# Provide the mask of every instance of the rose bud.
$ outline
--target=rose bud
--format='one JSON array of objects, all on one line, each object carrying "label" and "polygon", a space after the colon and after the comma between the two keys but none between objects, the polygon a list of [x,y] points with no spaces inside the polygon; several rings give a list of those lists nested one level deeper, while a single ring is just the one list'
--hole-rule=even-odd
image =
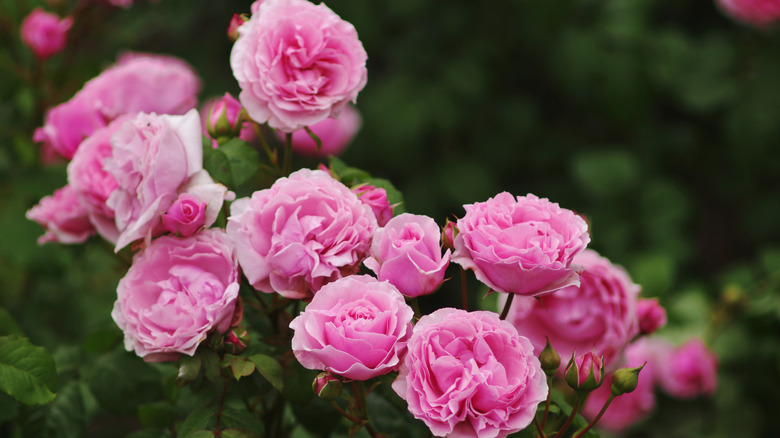
[{"label": "rose bud", "polygon": [[238,33],[238,28],[245,22],[250,18],[244,14],[234,14],[230,21],[227,31],[227,34],[231,42],[235,42],[238,38],[239,34]]},{"label": "rose bud", "polygon": [[450,249],[454,249],[454,241],[458,231],[456,223],[447,219],[442,231],[442,244],[443,248]]},{"label": "rose bud", "polygon": [[206,203],[201,201],[196,197],[187,193],[183,193],[179,197],[168,209],[166,213],[162,215],[163,224],[166,230],[175,234],[177,233],[183,237],[191,236],[201,228],[205,223]]},{"label": "rose bud", "polygon": [[69,30],[73,24],[73,20],[70,16],[61,20],[57,15],[47,12],[40,8],[36,8],[23,20],[20,30],[22,40],[34,53],[39,59],[44,60],[61,51],[65,46]]},{"label": "rose bud", "polygon": [[320,398],[326,401],[330,401],[338,399],[341,394],[343,387],[343,383],[335,376],[328,372],[323,372],[318,374],[312,383],[312,388],[315,394]]},{"label": "rose bud", "polygon": [[659,303],[657,298],[650,299],[639,299],[637,303],[637,314],[639,325],[640,333],[645,335],[653,333],[662,327],[667,324],[667,316],[666,311]]},{"label": "rose bud", "polygon": [[350,188],[357,195],[362,204],[370,206],[374,214],[380,227],[384,227],[393,216],[393,206],[388,203],[386,190],[382,188],[378,188],[372,185],[365,184]]},{"label": "rose bud", "polygon": [[224,340],[224,345],[231,354],[240,354],[248,346],[250,339],[250,335],[246,329],[238,327],[234,327],[226,333]]},{"label": "rose bud", "polygon": [[557,372],[559,368],[561,363],[561,359],[559,354],[552,347],[548,339],[547,338],[545,347],[539,355],[539,359],[543,370],[548,377],[553,377]]},{"label": "rose bud", "polygon": [[592,352],[588,352],[581,356],[577,356],[573,355],[568,364],[565,371],[565,377],[569,386],[579,392],[589,392],[599,387],[603,381],[604,375],[603,360],[597,356]]},{"label": "rose bud", "polygon": [[241,131],[243,118],[242,113],[242,107],[240,103],[228,93],[225,93],[224,97],[218,100],[210,109],[207,122],[207,131],[210,136],[215,139],[219,139],[225,137],[235,137],[239,135]]},{"label": "rose bud", "polygon": [[618,396],[627,393],[633,392],[636,388],[638,384],[638,375],[645,365],[633,368],[622,368],[615,371],[613,375],[611,391],[613,395]]}]

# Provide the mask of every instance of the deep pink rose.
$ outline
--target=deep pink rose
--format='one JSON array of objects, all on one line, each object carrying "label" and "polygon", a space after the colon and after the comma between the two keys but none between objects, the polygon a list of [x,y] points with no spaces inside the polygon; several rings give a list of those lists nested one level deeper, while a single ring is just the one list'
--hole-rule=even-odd
[{"label": "deep pink rose", "polygon": [[73,19],[69,17],[61,19],[55,14],[47,12],[40,8],[35,8],[22,22],[20,29],[21,37],[23,41],[33,52],[39,59],[46,59],[61,51],[65,46],[68,33],[73,23]]},{"label": "deep pink rose", "polygon": [[116,251],[139,239],[143,239],[147,242],[164,231],[161,215],[178,199],[181,193],[189,193],[206,204],[205,227],[210,226],[216,218],[224,200],[230,196],[225,186],[214,182],[202,166],[202,151],[200,117],[195,109],[182,116],[158,115],[142,113],[123,123],[111,137],[112,157],[105,159],[105,168],[114,178],[118,186],[111,194],[105,204],[115,212],[115,221],[119,234],[116,244]]},{"label": "deep pink rose", "polygon": [[637,303],[637,314],[639,325],[640,333],[647,335],[653,333],[667,324],[667,316],[666,311],[659,303],[657,298],[653,298],[651,299],[639,299]]},{"label": "deep pink rose", "polygon": [[518,330],[530,339],[536,349],[540,351],[545,345],[545,337],[549,338],[551,345],[563,358],[570,357],[574,351],[588,351],[592,349],[599,356],[603,356],[606,366],[611,369],[627,345],[639,332],[636,311],[636,303],[640,288],[632,282],[624,269],[599,256],[595,251],[586,250],[574,257],[574,263],[583,266],[584,270],[580,275],[580,286],[572,286],[534,298],[516,296],[507,318]]},{"label": "deep pink rose", "polygon": [[251,118],[260,123],[268,122],[270,126],[285,132],[291,132],[337,115],[349,101],[355,102],[358,92],[366,85],[367,75],[366,64],[367,56],[353,26],[339,17],[324,4],[315,5],[305,0],[264,0],[248,21],[239,27],[239,37],[233,48],[230,61],[232,69],[241,89],[239,99]]},{"label": "deep pink rose", "polygon": [[406,342],[412,331],[413,310],[405,303],[404,298],[390,283],[364,275],[345,277],[323,286],[313,298],[304,311],[289,324],[294,331],[291,348],[299,362],[306,368],[328,371],[348,379],[365,380],[396,370],[406,349]]},{"label": "deep pink rose", "polygon": [[204,226],[206,217],[206,203],[192,195],[184,192],[168,209],[162,217],[164,229],[172,233],[177,233],[184,237],[192,235]]},{"label": "deep pink rose", "polygon": [[288,298],[309,298],[325,284],[347,275],[356,273],[369,250],[372,236],[377,227],[376,220],[370,208],[360,202],[355,194],[324,171],[303,169],[276,181],[271,188],[255,192],[250,198],[239,199],[232,203],[226,232],[236,244],[240,264],[249,282],[258,290],[269,293],[277,292]]},{"label": "deep pink rose", "polygon": [[469,312],[451,308],[443,308],[422,317],[416,325],[407,345],[408,350],[397,377],[392,386],[395,392],[408,403],[408,409],[415,417],[423,421],[435,436],[492,438],[503,437],[521,430],[530,424],[536,412],[538,404],[546,398],[548,389],[545,375],[529,341],[505,321],[501,321],[496,313],[484,311]]},{"label": "deep pink rose", "polygon": [[678,348],[669,350],[663,361],[659,364],[658,379],[665,392],[677,398],[691,398],[702,395],[711,396],[715,391],[717,384],[717,372],[718,362],[717,358],[706,346],[701,339],[693,338]]},{"label": "deep pink rose", "polygon": [[38,240],[38,245],[49,242],[70,243],[82,243],[96,231],[90,222],[87,212],[79,201],[77,192],[69,184],[56,190],[53,195],[42,198],[40,202],[26,213],[27,218],[36,222],[45,228],[46,232]]},{"label": "deep pink rose", "polygon": [[125,277],[119,281],[116,301],[111,316],[124,333],[125,347],[149,362],[175,360],[180,354],[193,355],[201,341],[213,330],[223,333],[228,330],[234,313],[239,289],[239,273],[232,246],[222,230],[210,229],[186,238],[162,236],[136,255]]},{"label": "deep pink rose", "polygon": [[120,57],[117,63],[86,83],[83,88],[68,101],[52,108],[46,114],[44,126],[35,131],[34,140],[48,144],[68,159],[72,158],[80,143],[95,130],[123,114],[134,115],[139,112],[182,115],[197,104],[196,95],[200,87],[200,82],[191,67],[182,61],[172,57],[144,54],[129,53]]},{"label": "deep pink rose", "polygon": [[441,235],[439,227],[431,217],[404,213],[391,219],[386,225],[375,232],[371,248],[371,256],[364,261],[365,266],[372,270],[379,280],[386,280],[395,286],[404,296],[413,297],[432,293],[440,286],[444,279],[445,270],[449,264],[450,254],[448,249],[443,257],[440,241]]},{"label": "deep pink rose", "polygon": [[718,3],[723,10],[737,20],[750,24],[757,27],[768,27],[780,21],[780,0],[718,0]]},{"label": "deep pink rose", "polygon": [[534,296],[578,284],[577,267],[571,265],[574,256],[585,248],[590,239],[586,222],[580,217],[569,210],[560,208],[557,204],[531,194],[515,198],[506,191],[484,202],[464,206],[466,215],[457,221],[458,234],[455,238],[452,261],[461,265],[465,269],[472,269],[478,279],[495,291]]},{"label": "deep pink rose", "polygon": [[386,190],[382,188],[378,188],[372,185],[364,184],[352,188],[351,190],[358,195],[359,198],[362,203],[369,206],[373,212],[379,226],[385,226],[393,216],[393,206],[388,202]]},{"label": "deep pink rose", "polygon": [[[337,118],[327,118],[308,127],[314,134],[318,136],[321,142],[321,147],[318,151],[316,141],[303,129],[292,132],[292,148],[295,153],[306,156],[319,157],[338,156],[343,152],[355,136],[361,125],[361,118],[359,112],[351,105],[346,105]],[[279,139],[283,141],[286,133],[275,131]]]}]

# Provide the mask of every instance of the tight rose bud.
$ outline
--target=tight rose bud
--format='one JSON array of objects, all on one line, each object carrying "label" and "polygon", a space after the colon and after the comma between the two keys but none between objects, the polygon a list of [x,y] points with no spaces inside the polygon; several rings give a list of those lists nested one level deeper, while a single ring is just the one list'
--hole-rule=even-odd
[{"label": "tight rose bud", "polygon": [[39,59],[44,60],[61,51],[65,46],[67,35],[73,23],[72,17],[67,17],[61,20],[57,15],[46,12],[40,8],[36,8],[23,20],[20,30],[22,40],[35,54]]},{"label": "tight rose bud", "polygon": [[211,108],[208,116],[207,129],[209,135],[213,138],[218,139],[221,137],[235,137],[240,134],[242,126],[242,108],[240,103],[228,93],[225,93],[224,97],[217,101]]},{"label": "tight rose bud", "polygon": [[667,324],[667,316],[666,311],[659,303],[657,298],[653,298],[651,299],[639,299],[637,303],[637,314],[639,325],[640,333],[645,335],[653,333]]},{"label": "tight rose bud", "polygon": [[560,367],[561,361],[560,355],[553,349],[548,339],[547,338],[545,347],[542,351],[539,356],[539,358],[542,368],[547,376],[551,377],[555,375]]},{"label": "tight rose bud", "polygon": [[335,376],[328,372],[323,372],[318,374],[312,383],[312,388],[315,394],[320,398],[326,401],[330,401],[338,399],[341,394],[343,387],[343,383]]},{"label": "tight rose bud", "polygon": [[235,42],[238,38],[239,34],[238,33],[238,29],[244,22],[248,21],[248,16],[241,14],[234,14],[230,21],[227,32],[228,38],[229,36],[230,41]]},{"label": "tight rose bud", "polygon": [[603,380],[604,375],[603,360],[597,356],[592,352],[588,352],[581,356],[577,356],[573,355],[566,368],[565,377],[568,385],[577,391],[582,392],[589,392],[599,387]]},{"label": "tight rose bud", "polygon": [[179,197],[168,209],[166,213],[162,215],[163,224],[166,230],[175,234],[177,233],[183,237],[191,236],[201,228],[205,223],[206,207],[206,203],[201,201],[196,197],[187,193],[182,193]]},{"label": "tight rose bud", "polygon": [[442,232],[442,244],[443,248],[448,249],[454,249],[454,241],[458,231],[456,224],[456,222],[453,222],[446,218],[446,222]]},{"label": "tight rose bud", "polygon": [[238,327],[234,327],[224,336],[224,344],[230,354],[239,354],[247,348],[250,340],[250,335],[246,329]]},{"label": "tight rose bud", "polygon": [[645,365],[633,368],[623,368],[616,370],[613,374],[611,390],[613,395],[618,396],[626,393],[630,393],[634,391],[638,384],[638,375]]},{"label": "tight rose bud", "polygon": [[358,196],[362,204],[370,206],[374,214],[380,227],[384,227],[393,216],[393,206],[388,203],[386,190],[385,189],[366,184],[350,188]]}]

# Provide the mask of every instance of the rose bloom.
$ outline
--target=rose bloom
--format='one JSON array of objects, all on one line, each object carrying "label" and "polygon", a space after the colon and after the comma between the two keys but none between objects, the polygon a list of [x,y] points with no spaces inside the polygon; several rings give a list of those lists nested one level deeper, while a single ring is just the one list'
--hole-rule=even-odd
[{"label": "rose bloom", "polygon": [[718,3],[723,10],[737,20],[750,24],[757,27],[768,27],[780,21],[780,0],[718,0]]},{"label": "rose bloom", "polygon": [[47,12],[40,8],[35,8],[22,22],[20,29],[21,37],[23,41],[33,52],[40,59],[46,59],[61,51],[65,46],[68,33],[73,23],[73,19],[69,17],[61,19],[55,14]]},{"label": "rose bloom", "polygon": [[506,191],[484,202],[464,206],[466,215],[457,221],[458,232],[454,242],[455,250],[451,260],[464,268],[473,270],[477,278],[495,291],[534,296],[578,284],[577,268],[570,265],[574,256],[585,248],[590,240],[585,221],[569,210],[560,208],[557,204],[531,194],[515,198]]},{"label": "rose bloom", "polygon": [[666,311],[659,303],[658,298],[653,298],[651,299],[639,299],[637,303],[637,313],[639,324],[639,329],[642,334],[649,334],[653,333],[667,324],[667,316]]},{"label": "rose bloom", "polygon": [[[361,124],[361,117],[357,110],[351,105],[346,105],[337,118],[327,118],[309,127],[312,132],[320,138],[322,148],[318,149],[314,139],[303,129],[292,132],[292,148],[294,152],[304,156],[319,157],[337,156],[343,153],[358,131]],[[285,134],[280,131],[275,131],[279,139],[284,141]]]},{"label": "rose bloom", "polygon": [[665,392],[677,398],[692,398],[701,395],[713,395],[717,385],[717,371],[718,363],[717,358],[700,339],[693,338],[678,348],[669,350],[664,359],[659,365],[658,379]]},{"label": "rose bloom", "polygon": [[484,311],[469,312],[451,308],[443,308],[422,317],[416,325],[407,345],[408,350],[397,377],[392,386],[395,392],[408,403],[408,409],[415,417],[423,421],[435,436],[494,438],[507,436],[528,426],[536,413],[537,405],[546,398],[548,390],[545,375],[529,341],[505,321],[501,321],[496,313]]},{"label": "rose bloom", "polygon": [[636,305],[640,287],[632,282],[625,270],[590,250],[586,250],[574,257],[574,263],[584,267],[579,286],[572,286],[537,297],[515,297],[507,319],[522,333],[529,338],[539,352],[545,345],[545,337],[549,338],[551,345],[563,358],[570,357],[574,351],[594,351],[596,355],[604,357],[605,365],[609,368],[616,363],[626,346],[639,332]]},{"label": "rose bloom", "polygon": [[387,193],[385,189],[366,184],[362,184],[351,188],[352,192],[358,195],[359,198],[362,203],[369,206],[373,212],[377,220],[379,226],[385,226],[393,216],[393,207],[389,202],[387,198]]},{"label": "rose bloom", "polygon": [[405,303],[404,298],[390,283],[365,275],[344,277],[322,287],[303,312],[290,323],[290,328],[294,330],[292,341],[292,350],[299,362],[306,368],[329,371],[348,379],[365,380],[396,370],[406,349],[406,342],[412,331],[413,310]]},{"label": "rose bloom", "polygon": [[338,115],[348,102],[355,102],[358,92],[366,85],[367,75],[366,64],[367,56],[354,27],[349,23],[344,21],[324,4],[315,5],[305,0],[266,0],[260,4],[249,20],[238,28],[239,36],[232,50],[230,61],[233,73],[242,89],[239,99],[251,118],[260,123],[268,122],[270,126],[285,132],[291,132]]},{"label": "rose bloom", "polygon": [[205,223],[206,207],[206,203],[201,201],[193,195],[184,192],[168,209],[166,213],[162,216],[163,225],[166,230],[172,233],[176,233],[182,236],[189,236],[198,231]]},{"label": "rose bloom", "polygon": [[371,247],[371,256],[364,261],[365,266],[372,270],[379,280],[386,280],[395,286],[404,296],[413,297],[432,293],[440,286],[444,279],[445,271],[449,264],[450,254],[449,250],[442,256],[441,243],[441,233],[437,224],[430,217],[405,213],[391,219],[386,225],[375,232]]},{"label": "rose bloom", "polygon": [[115,221],[119,234],[116,244],[117,251],[135,240],[143,239],[148,243],[152,237],[165,231],[161,217],[182,193],[188,193],[206,204],[205,227],[213,224],[225,199],[231,195],[225,186],[215,183],[202,167],[202,151],[200,117],[195,109],[183,116],[158,115],[142,113],[123,123],[111,137],[112,156],[105,160],[105,168],[113,177],[118,185],[108,198],[105,204],[115,212]]},{"label": "rose bloom", "polygon": [[209,229],[187,238],[162,236],[136,255],[125,277],[120,280],[117,291],[117,298],[112,313],[113,319],[124,333],[125,348],[149,362],[176,360],[180,354],[193,355],[200,343],[214,330],[223,333],[228,330],[235,310],[240,278],[231,243],[221,230]]},{"label": "rose bloom", "polygon": [[67,159],[71,159],[82,140],[92,134],[96,129],[106,125],[112,120],[124,114],[134,115],[140,112],[181,115],[185,113],[197,104],[196,96],[200,87],[200,82],[191,67],[181,60],[172,57],[146,54],[128,53],[119,58],[117,64],[105,70],[98,76],[89,81],[70,100],[48,110],[46,114],[44,126],[37,129],[34,134],[34,140],[50,146]]},{"label": "rose bloom", "polygon": [[239,199],[232,203],[226,231],[236,244],[239,262],[247,279],[258,290],[269,293],[277,292],[288,298],[309,298],[325,284],[347,275],[356,273],[369,250],[372,236],[377,227],[376,220],[370,208],[360,202],[355,194],[324,171],[303,169],[276,181],[271,188],[255,192],[250,198]]},{"label": "rose bloom", "polygon": [[85,241],[96,231],[89,220],[88,214],[79,201],[77,192],[72,186],[67,185],[56,190],[53,195],[42,198],[40,202],[26,213],[26,218],[36,222],[45,228],[46,232],[38,240],[38,244],[50,242],[69,243],[80,243]]}]

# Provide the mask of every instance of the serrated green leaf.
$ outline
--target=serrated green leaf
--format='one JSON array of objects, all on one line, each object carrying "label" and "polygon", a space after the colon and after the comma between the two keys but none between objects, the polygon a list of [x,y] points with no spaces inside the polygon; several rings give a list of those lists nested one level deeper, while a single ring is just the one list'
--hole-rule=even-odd
[{"label": "serrated green leaf", "polygon": [[205,407],[192,411],[182,423],[177,426],[177,435],[183,437],[187,438],[199,432],[206,428],[214,417],[216,413],[215,409],[210,407]]},{"label": "serrated green leaf", "polygon": [[204,167],[214,179],[232,188],[239,187],[247,181],[257,172],[260,161],[259,153],[248,143],[239,139],[231,139],[215,149],[208,145],[203,147],[204,157]]},{"label": "serrated green leaf", "polygon": [[236,380],[240,380],[241,377],[249,376],[255,371],[256,367],[254,363],[245,357],[238,356],[226,355],[225,360],[227,361],[227,365],[230,369],[233,375]]},{"label": "serrated green leaf", "polygon": [[257,369],[269,382],[272,386],[281,392],[283,390],[284,386],[282,367],[277,360],[269,356],[262,354],[256,354],[247,358],[255,365]]},{"label": "serrated green leaf", "polygon": [[212,350],[205,348],[199,349],[197,354],[201,357],[203,370],[206,378],[211,381],[215,381],[220,378],[221,370],[221,366],[219,356]]},{"label": "serrated green leaf", "polygon": [[55,363],[51,356],[42,348],[33,345],[26,338],[16,335],[0,337],[0,390],[10,395],[20,402],[27,405],[48,403],[55,398],[56,381],[57,377]]}]

